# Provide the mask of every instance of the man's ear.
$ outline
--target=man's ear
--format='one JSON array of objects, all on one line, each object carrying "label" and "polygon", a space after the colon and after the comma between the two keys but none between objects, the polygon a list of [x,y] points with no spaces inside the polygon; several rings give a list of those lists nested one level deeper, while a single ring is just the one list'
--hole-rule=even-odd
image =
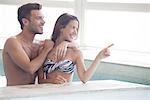
[{"label": "man's ear", "polygon": [[23,17],[22,21],[25,26],[28,25],[29,21],[28,19],[24,18]]}]

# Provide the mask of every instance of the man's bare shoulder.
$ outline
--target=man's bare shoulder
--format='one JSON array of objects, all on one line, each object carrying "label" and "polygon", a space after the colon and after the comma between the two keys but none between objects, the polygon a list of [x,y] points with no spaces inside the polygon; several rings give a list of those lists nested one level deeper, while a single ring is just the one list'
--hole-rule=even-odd
[{"label": "man's bare shoulder", "polygon": [[4,50],[6,50],[13,47],[14,46],[18,46],[19,42],[16,37],[11,37],[7,39],[4,46]]},{"label": "man's bare shoulder", "polygon": [[6,41],[5,44],[9,43],[16,42],[18,41],[16,37],[15,36],[11,36],[13,37],[9,37]]}]

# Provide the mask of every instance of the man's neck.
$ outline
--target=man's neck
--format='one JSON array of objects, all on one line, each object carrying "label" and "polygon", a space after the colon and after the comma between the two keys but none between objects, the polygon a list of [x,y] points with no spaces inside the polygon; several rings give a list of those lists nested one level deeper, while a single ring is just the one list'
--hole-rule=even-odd
[{"label": "man's neck", "polygon": [[35,33],[32,33],[26,30],[24,30],[20,33],[20,37],[22,37],[22,38],[25,42],[32,43],[34,39],[35,35]]}]

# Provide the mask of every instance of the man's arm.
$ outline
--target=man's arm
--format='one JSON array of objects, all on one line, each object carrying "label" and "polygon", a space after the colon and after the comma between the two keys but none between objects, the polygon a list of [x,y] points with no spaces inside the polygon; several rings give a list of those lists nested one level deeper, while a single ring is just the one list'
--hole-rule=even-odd
[{"label": "man's arm", "polygon": [[59,44],[56,48],[56,50],[55,55],[57,60],[59,60],[65,57],[66,56],[67,48],[70,47],[74,47],[78,48],[78,47],[77,43],[73,42],[63,41],[63,42]]},{"label": "man's arm", "polygon": [[50,42],[46,41],[44,46],[43,49],[43,50],[35,59],[31,60],[30,60],[28,56],[24,50],[19,42],[14,38],[11,38],[7,40],[5,49],[6,49],[8,54],[16,65],[23,69],[23,70],[32,74],[34,74],[42,65],[48,53],[51,49],[53,46],[53,42]]}]

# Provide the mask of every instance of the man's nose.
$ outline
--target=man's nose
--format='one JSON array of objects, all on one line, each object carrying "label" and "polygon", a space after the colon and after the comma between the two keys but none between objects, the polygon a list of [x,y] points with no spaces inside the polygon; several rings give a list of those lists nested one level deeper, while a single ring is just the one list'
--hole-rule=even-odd
[{"label": "man's nose", "polygon": [[43,26],[45,24],[45,20],[43,18],[41,23],[42,23]]}]

